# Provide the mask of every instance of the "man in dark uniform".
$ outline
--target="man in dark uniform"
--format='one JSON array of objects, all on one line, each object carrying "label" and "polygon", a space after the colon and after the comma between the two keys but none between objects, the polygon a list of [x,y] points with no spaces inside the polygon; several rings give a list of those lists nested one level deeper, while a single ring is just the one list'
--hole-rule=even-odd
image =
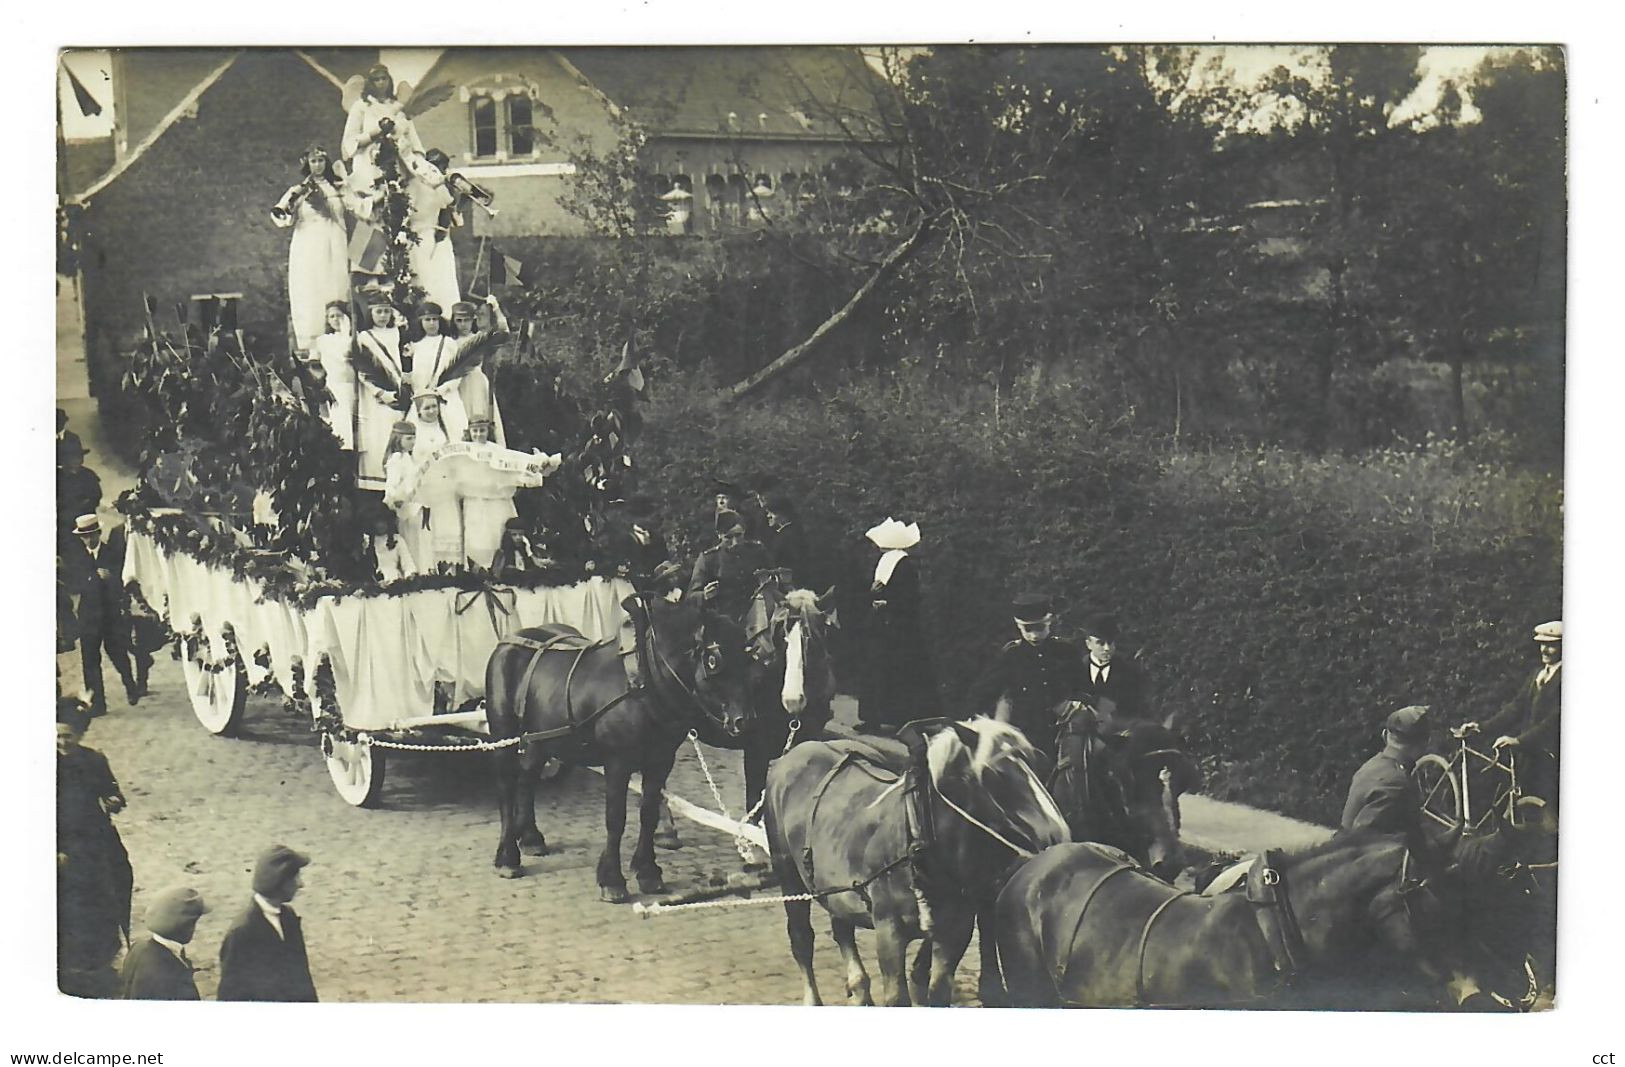
[{"label": "man in dark uniform", "polygon": [[104,755],[80,744],[90,722],[87,708],[75,698],[65,696],[57,701],[57,754],[56,797],[58,898],[58,967],[60,989],[69,995],[103,997],[115,994],[117,977],[110,967],[124,936],[128,934],[133,875],[127,852],[110,817],[124,809],[126,801]]},{"label": "man in dark uniform", "polygon": [[1463,724],[1496,738],[1492,745],[1496,751],[1515,754],[1521,792],[1544,799],[1554,813],[1558,802],[1558,764],[1561,698],[1562,622],[1553,620],[1535,627],[1533,636],[1539,650],[1541,665],[1527,680],[1514,699],[1499,712],[1481,725],[1474,723]]},{"label": "man in dark uniform", "polygon": [[652,578],[660,566],[671,559],[666,540],[655,527],[653,506],[643,499],[633,499],[627,505],[625,530],[618,539],[618,554],[624,557],[625,577],[640,591],[650,591]]},{"label": "man in dark uniform", "polygon": [[758,542],[747,540],[745,521],[737,512],[722,512],[716,517],[722,537],[718,544],[700,554],[696,560],[686,594],[689,599],[702,603],[712,610],[734,619],[742,619],[756,590],[756,572],[767,567],[766,553]]},{"label": "man in dark uniform", "polygon": [[1057,618],[1054,603],[1049,596],[1026,594],[1013,600],[1013,617],[1020,636],[1002,647],[990,669],[973,689],[974,711],[981,713],[991,710],[995,718],[1018,727],[1035,746],[1054,757],[1057,720],[1071,697],[1083,691],[1083,664],[1075,647],[1052,633]]},{"label": "man in dark uniform", "polygon": [[1387,716],[1383,732],[1384,748],[1362,765],[1353,777],[1340,822],[1341,831],[1365,830],[1402,835],[1415,847],[1423,846],[1421,820],[1422,795],[1410,772],[1418,757],[1426,751],[1430,726],[1427,706],[1407,706]]},{"label": "man in dark uniform", "polygon": [[311,862],[308,856],[282,845],[274,845],[259,857],[253,875],[253,900],[229,929],[221,945],[218,999],[222,1001],[315,1002],[318,998],[310,972],[301,919],[289,905],[302,884],[301,869]]},{"label": "man in dark uniform", "polygon": [[767,493],[763,498],[765,529],[763,541],[771,567],[785,572],[785,584],[787,588],[799,583],[804,586],[808,584],[806,543],[793,500],[781,490]]},{"label": "man in dark uniform", "polygon": [[177,887],[163,891],[154,898],[147,908],[145,922],[150,936],[132,942],[121,970],[121,997],[128,1000],[200,1000],[185,946],[191,942],[199,919],[209,910],[197,890],[189,887]]},{"label": "man in dark uniform", "polygon": [[1111,615],[1098,614],[1085,619],[1081,628],[1087,653],[1081,693],[1100,711],[1103,723],[1108,729],[1120,721],[1144,719],[1148,716],[1149,686],[1145,673],[1135,660],[1118,653],[1119,627]]}]

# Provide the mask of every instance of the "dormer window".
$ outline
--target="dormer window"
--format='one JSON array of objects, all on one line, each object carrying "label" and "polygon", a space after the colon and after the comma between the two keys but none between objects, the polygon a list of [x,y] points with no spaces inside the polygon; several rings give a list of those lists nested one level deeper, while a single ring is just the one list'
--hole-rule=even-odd
[{"label": "dormer window", "polygon": [[458,97],[468,104],[470,121],[469,161],[502,162],[534,158],[539,140],[535,126],[535,115],[540,106],[535,86],[517,75],[496,74],[460,88]]}]

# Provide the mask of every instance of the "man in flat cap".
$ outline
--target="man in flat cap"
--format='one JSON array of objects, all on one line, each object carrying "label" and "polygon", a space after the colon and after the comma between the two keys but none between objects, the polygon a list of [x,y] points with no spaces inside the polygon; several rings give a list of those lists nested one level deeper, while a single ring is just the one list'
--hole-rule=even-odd
[{"label": "man in flat cap", "polygon": [[1430,729],[1429,710],[1426,706],[1408,706],[1391,713],[1385,721],[1383,732],[1384,748],[1362,765],[1353,777],[1340,823],[1341,831],[1365,830],[1402,835],[1416,848],[1423,844],[1420,812],[1422,801],[1419,789],[1411,774],[1417,758],[1426,751]]},{"label": "man in flat cap", "polygon": [[303,884],[301,870],[311,862],[309,856],[282,845],[274,845],[259,856],[253,874],[253,900],[228,930],[220,949],[219,1001],[262,1001],[315,1002],[318,998],[310,972],[301,921],[289,904]]},{"label": "man in flat cap", "polygon": [[1019,728],[1034,745],[1054,758],[1057,721],[1070,698],[1084,689],[1082,662],[1076,648],[1052,633],[1057,619],[1056,605],[1049,595],[1024,594],[1014,599],[1011,609],[1019,636],[1002,647],[993,664],[972,691],[974,713],[988,713]]},{"label": "man in flat cap", "polygon": [[145,917],[148,936],[134,941],[127,954],[121,972],[121,998],[129,1000],[200,1000],[186,946],[191,942],[199,919],[209,910],[196,888],[174,887],[160,892],[148,906]]},{"label": "man in flat cap", "polygon": [[1558,765],[1561,701],[1562,622],[1557,620],[1535,626],[1533,635],[1542,665],[1531,674],[1512,701],[1484,723],[1466,723],[1463,727],[1476,729],[1494,738],[1493,749],[1515,756],[1521,792],[1544,799],[1554,813],[1558,802]]}]

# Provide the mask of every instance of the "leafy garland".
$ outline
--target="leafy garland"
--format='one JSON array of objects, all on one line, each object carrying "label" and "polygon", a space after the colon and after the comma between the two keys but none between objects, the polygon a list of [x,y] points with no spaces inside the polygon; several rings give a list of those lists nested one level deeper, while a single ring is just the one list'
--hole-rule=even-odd
[{"label": "leafy garland", "polygon": [[426,291],[415,282],[411,266],[411,250],[420,237],[407,225],[412,203],[406,190],[410,175],[393,136],[378,141],[375,159],[379,174],[375,185],[382,190],[376,210],[386,241],[381,263],[386,281],[379,284],[396,308],[414,309],[421,304]]}]

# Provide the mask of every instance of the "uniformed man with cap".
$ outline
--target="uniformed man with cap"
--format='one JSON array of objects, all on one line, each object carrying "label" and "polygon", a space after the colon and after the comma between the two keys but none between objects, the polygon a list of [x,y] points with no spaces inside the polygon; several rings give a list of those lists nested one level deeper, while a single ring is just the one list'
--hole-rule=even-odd
[{"label": "uniformed man with cap", "polygon": [[200,1000],[186,946],[192,941],[198,921],[209,909],[197,890],[188,886],[167,889],[157,894],[147,907],[145,921],[149,936],[131,944],[121,969],[121,998],[129,1000]]},{"label": "uniformed man with cap", "polygon": [[1365,830],[1402,835],[1416,847],[1422,844],[1421,810],[1422,798],[1411,772],[1417,758],[1426,751],[1430,729],[1429,710],[1427,706],[1408,706],[1391,713],[1385,721],[1383,732],[1384,748],[1362,765],[1353,777],[1340,823],[1341,831]]},{"label": "uniformed man with cap", "polygon": [[734,620],[742,618],[756,590],[756,572],[767,567],[766,554],[759,543],[747,539],[745,519],[736,512],[718,512],[717,521],[721,538],[717,545],[702,552],[695,562],[686,596]]},{"label": "uniformed man with cap", "polygon": [[259,856],[253,874],[253,900],[226,933],[220,949],[220,979],[217,997],[222,1001],[259,1001],[314,1002],[318,999],[310,971],[300,918],[289,904],[303,884],[301,870],[311,862],[309,856],[282,845],[273,845]]},{"label": "uniformed man with cap", "polygon": [[1082,692],[1082,661],[1076,648],[1052,633],[1058,615],[1052,597],[1040,594],[1024,594],[1013,600],[1012,613],[1020,636],[1002,647],[988,672],[972,691],[977,713],[991,711],[997,719],[1017,726],[1034,745],[1054,757],[1056,725],[1070,698]]},{"label": "uniformed man with cap", "polygon": [[1562,621],[1556,620],[1536,625],[1533,634],[1542,665],[1531,674],[1516,696],[1484,724],[1468,723],[1463,725],[1494,737],[1493,748],[1499,752],[1509,752],[1515,756],[1521,791],[1526,795],[1539,796],[1555,809],[1558,799],[1558,763],[1560,731],[1562,645]]}]

